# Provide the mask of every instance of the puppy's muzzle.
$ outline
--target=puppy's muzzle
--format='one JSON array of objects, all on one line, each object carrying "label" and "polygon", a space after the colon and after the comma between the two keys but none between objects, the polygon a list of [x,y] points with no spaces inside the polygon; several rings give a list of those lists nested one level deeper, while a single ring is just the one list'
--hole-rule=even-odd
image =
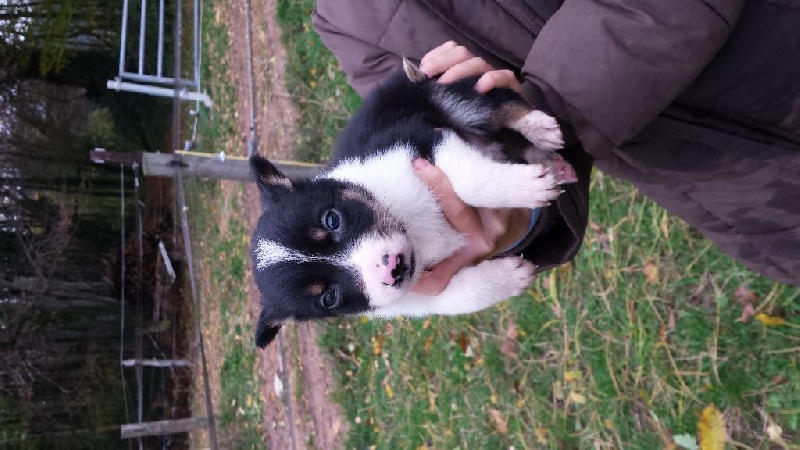
[{"label": "puppy's muzzle", "polygon": [[398,287],[412,275],[413,271],[413,265],[414,261],[413,254],[408,255],[401,253],[390,253],[382,255],[379,268],[381,272],[381,282],[385,285]]}]

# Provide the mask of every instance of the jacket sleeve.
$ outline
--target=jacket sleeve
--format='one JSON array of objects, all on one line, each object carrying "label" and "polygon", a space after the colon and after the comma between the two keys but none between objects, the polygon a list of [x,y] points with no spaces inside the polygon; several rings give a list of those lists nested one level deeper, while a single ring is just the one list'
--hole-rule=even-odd
[{"label": "jacket sleeve", "polygon": [[596,157],[601,157],[636,134],[665,108],[697,77],[727,40],[745,0],[567,0],[546,23],[532,46],[523,68],[523,94],[534,105],[544,100],[556,116],[571,125],[585,149]]},{"label": "jacket sleeve", "polygon": [[[363,97],[379,82],[387,76],[400,65],[400,57],[390,53],[372,44],[363,41],[354,36],[352,31],[344,31],[335,25],[315,9],[312,13],[312,23],[316,31],[327,48],[331,50],[348,79],[349,84]],[[324,12],[327,14],[334,14],[338,24],[343,21],[347,30],[353,30],[362,28],[363,24],[352,23],[360,18],[349,15],[332,10]]]}]

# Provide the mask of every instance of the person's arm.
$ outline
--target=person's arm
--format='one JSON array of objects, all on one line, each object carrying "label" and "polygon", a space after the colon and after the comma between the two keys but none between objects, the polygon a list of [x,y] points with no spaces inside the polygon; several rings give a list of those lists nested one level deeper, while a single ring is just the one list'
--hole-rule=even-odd
[{"label": "person's arm", "polygon": [[567,0],[543,27],[532,46],[522,70],[522,94],[534,107],[549,108],[557,117],[571,126],[586,150],[596,157],[601,157],[635,135],[673,101],[703,70],[726,41],[744,4],[744,0],[673,0],[665,1],[643,0]]},{"label": "person's arm", "polygon": [[[325,45],[335,55],[340,66],[347,77],[350,85],[363,97],[379,82],[392,72],[400,67],[402,57],[387,52],[380,48],[356,38],[353,33],[344,30],[330,21],[322,14],[315,10],[312,14],[312,24]],[[337,14],[337,10],[325,11],[326,14],[336,14],[337,22],[340,26],[350,30],[363,28],[362,24],[354,23],[358,18],[343,14]]]}]

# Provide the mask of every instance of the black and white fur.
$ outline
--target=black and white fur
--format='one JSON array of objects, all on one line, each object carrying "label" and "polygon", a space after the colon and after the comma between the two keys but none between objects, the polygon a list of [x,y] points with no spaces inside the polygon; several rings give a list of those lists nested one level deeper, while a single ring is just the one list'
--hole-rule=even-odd
[{"label": "black and white fur", "polygon": [[[451,255],[465,243],[463,237],[448,224],[427,186],[416,175],[410,162],[418,156],[430,160],[447,175],[459,197],[475,207],[541,208],[561,194],[560,184],[571,181],[574,172],[552,162],[560,159],[544,157],[564,145],[556,119],[533,109],[512,90],[496,89],[483,96],[474,91],[474,78],[447,85],[426,78],[411,65],[382,84],[365,101],[341,135],[329,166],[313,180],[291,181],[267,160],[255,155],[250,161],[260,190],[264,212],[257,225],[252,240],[254,276],[261,293],[263,307],[256,330],[256,344],[262,348],[273,340],[282,324],[290,320],[312,320],[331,316],[362,315],[378,317],[470,314],[519,294],[533,282],[535,265],[517,256],[491,259],[461,270],[439,296],[425,296],[411,291],[423,271]],[[496,140],[511,133],[524,143],[516,156],[509,156]],[[523,163],[524,159],[540,161],[535,164]]]}]

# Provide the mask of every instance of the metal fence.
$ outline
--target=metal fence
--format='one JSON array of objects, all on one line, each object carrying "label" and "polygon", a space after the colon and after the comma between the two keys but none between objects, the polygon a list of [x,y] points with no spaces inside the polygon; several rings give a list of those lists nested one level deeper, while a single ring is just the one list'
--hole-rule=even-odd
[{"label": "metal fence", "polygon": [[147,13],[147,0],[140,0],[141,12],[138,21],[138,55],[132,68],[127,60],[128,33],[130,0],[123,0],[122,22],[121,27],[119,67],[117,77],[106,84],[109,89],[140,93],[157,96],[177,98],[202,103],[207,107],[211,107],[212,103],[207,93],[201,91],[201,47],[200,24],[202,20],[202,0],[192,0],[192,32],[191,77],[187,78],[181,76],[181,68],[180,33],[176,32],[182,29],[182,1],[177,0],[175,24],[176,38],[172,55],[175,61],[172,73],[167,75],[164,68],[165,54],[164,44],[165,40],[165,0],[158,0],[159,10],[157,28],[157,50],[155,58],[155,73],[147,73],[145,67],[152,55],[146,55],[145,37],[148,32]]}]

